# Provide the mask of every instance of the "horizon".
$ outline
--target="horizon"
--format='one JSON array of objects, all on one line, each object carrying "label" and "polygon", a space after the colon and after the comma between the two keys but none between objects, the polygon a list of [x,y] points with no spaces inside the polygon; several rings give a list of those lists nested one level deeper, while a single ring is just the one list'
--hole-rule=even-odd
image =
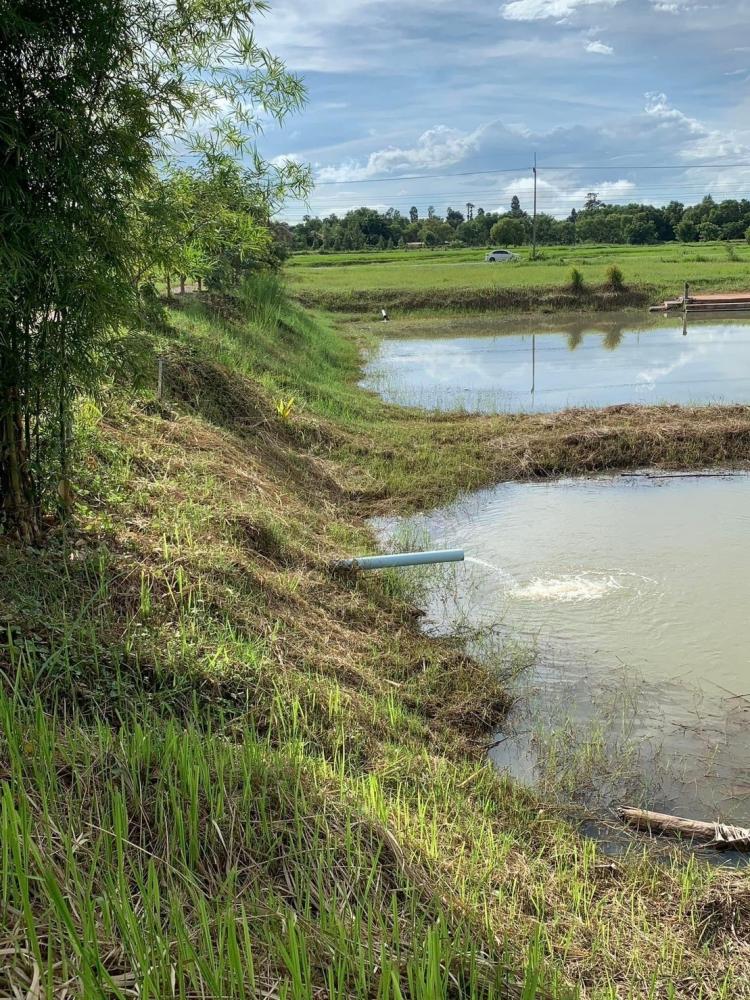
[{"label": "horizon", "polygon": [[750,45],[727,43],[742,40],[750,12],[746,0],[715,4],[684,0],[509,0],[487,6],[473,1],[457,11],[443,0],[320,0],[314,8],[300,13],[289,0],[277,0],[257,23],[256,36],[305,79],[310,98],[305,114],[286,128],[270,127],[264,138],[264,153],[276,161],[290,158],[312,164],[316,185],[308,203],[290,202],[279,217],[293,225],[306,214],[324,216],[361,207],[407,211],[414,204],[424,216],[430,204],[442,215],[448,206],[462,210],[468,200],[490,212],[504,211],[515,193],[525,207],[532,197],[534,155],[539,167],[539,211],[563,218],[592,190],[610,204],[644,203],[661,206],[674,199],[691,206],[710,193],[717,201],[750,195],[750,129],[746,128]]}]

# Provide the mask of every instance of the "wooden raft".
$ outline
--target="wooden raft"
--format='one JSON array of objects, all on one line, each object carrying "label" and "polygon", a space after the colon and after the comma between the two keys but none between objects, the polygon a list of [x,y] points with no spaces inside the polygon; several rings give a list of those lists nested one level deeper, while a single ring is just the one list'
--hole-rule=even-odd
[{"label": "wooden raft", "polygon": [[620,817],[627,823],[641,830],[669,835],[686,837],[704,842],[707,847],[722,851],[732,850],[750,852],[750,829],[718,823],[703,822],[670,815],[629,807],[620,809]]},{"label": "wooden raft", "polygon": [[689,313],[710,312],[734,312],[750,310],[750,292],[746,293],[717,293],[697,295],[693,296],[689,295],[667,300],[660,304],[649,307],[651,312],[661,312],[684,311]]}]

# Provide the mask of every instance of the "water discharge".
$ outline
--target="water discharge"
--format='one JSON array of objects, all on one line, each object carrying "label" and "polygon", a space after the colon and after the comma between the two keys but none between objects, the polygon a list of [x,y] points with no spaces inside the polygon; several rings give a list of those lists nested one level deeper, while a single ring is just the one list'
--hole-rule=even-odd
[{"label": "water discharge", "polygon": [[[648,791],[641,789],[641,803],[657,810],[750,825],[750,615],[748,609],[750,550],[750,475],[700,477],[607,477],[540,484],[506,484],[471,496],[447,508],[400,522],[378,524],[384,540],[398,528],[429,534],[431,546],[466,549],[468,565],[456,568],[451,591],[434,593],[426,610],[428,627],[448,630],[457,620],[476,626],[495,625],[502,635],[532,637],[537,653],[531,699],[533,726],[544,716],[558,733],[570,726],[570,740],[593,724],[602,726],[608,740],[625,717],[643,772],[650,770]],[[504,743],[497,759],[499,765],[528,778],[533,770],[531,747]],[[612,790],[607,805],[616,805],[621,789]]]}]

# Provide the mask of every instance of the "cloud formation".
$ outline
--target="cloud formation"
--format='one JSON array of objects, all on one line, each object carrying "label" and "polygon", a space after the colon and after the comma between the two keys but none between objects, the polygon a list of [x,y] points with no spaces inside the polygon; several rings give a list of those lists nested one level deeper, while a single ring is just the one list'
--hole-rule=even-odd
[{"label": "cloud formation", "polygon": [[567,20],[581,8],[594,6],[607,7],[615,7],[624,0],[510,0],[501,7],[502,16],[507,20],[520,21],[532,21],[552,19],[558,20]]},{"label": "cloud formation", "polygon": [[600,40],[595,39],[587,42],[585,46],[585,51],[592,54],[611,55],[615,52],[612,46],[606,44]]},{"label": "cloud formation", "polygon": [[404,148],[392,146],[370,153],[365,162],[350,160],[334,166],[324,167],[318,172],[318,180],[325,182],[345,182],[358,181],[407,172],[429,172],[459,164],[471,153],[479,148],[481,129],[468,134],[444,125],[438,125],[421,134],[413,146]]}]

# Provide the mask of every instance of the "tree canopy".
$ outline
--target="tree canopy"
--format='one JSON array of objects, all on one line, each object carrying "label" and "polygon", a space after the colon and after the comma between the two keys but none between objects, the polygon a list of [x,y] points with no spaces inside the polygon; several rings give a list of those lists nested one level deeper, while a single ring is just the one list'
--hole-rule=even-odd
[{"label": "tree canopy", "polygon": [[[443,219],[432,207],[426,219],[420,220],[418,209],[414,205],[406,216],[394,207],[383,213],[370,208],[359,208],[340,216],[333,214],[323,218],[307,215],[298,225],[289,227],[289,244],[293,249],[327,251],[375,249],[410,244],[486,246],[493,242],[517,245],[531,243],[532,218],[515,195],[507,211],[488,211],[471,203],[472,219],[449,207]],[[580,209],[573,209],[565,220],[542,212],[537,215],[537,242],[542,245],[569,245],[577,242],[649,244],[679,240],[686,242],[714,239],[743,239],[750,226],[750,200],[730,200],[717,203],[709,195],[698,204],[687,207],[675,200],[663,207],[637,203],[605,205],[595,192],[590,192]],[[493,232],[493,227],[506,220],[512,225]]]},{"label": "tree canopy", "polygon": [[[0,28],[0,228],[4,234],[0,249],[0,526],[30,538],[36,533],[46,487],[51,485],[64,508],[70,501],[69,466],[70,429],[75,398],[83,391],[94,391],[106,372],[124,361],[127,331],[139,326],[141,280],[178,259],[186,271],[189,255],[196,267],[234,268],[226,254],[265,253],[269,210],[287,188],[302,195],[307,187],[306,171],[294,162],[273,167],[262,160],[253,141],[265,116],[281,119],[304,103],[303,83],[254,40],[254,19],[267,5],[261,0],[27,0],[4,4]],[[162,164],[170,151],[198,160],[203,166],[169,176]],[[242,170],[227,163],[228,153],[241,153],[250,166]],[[194,238],[184,241],[189,226]]]}]

